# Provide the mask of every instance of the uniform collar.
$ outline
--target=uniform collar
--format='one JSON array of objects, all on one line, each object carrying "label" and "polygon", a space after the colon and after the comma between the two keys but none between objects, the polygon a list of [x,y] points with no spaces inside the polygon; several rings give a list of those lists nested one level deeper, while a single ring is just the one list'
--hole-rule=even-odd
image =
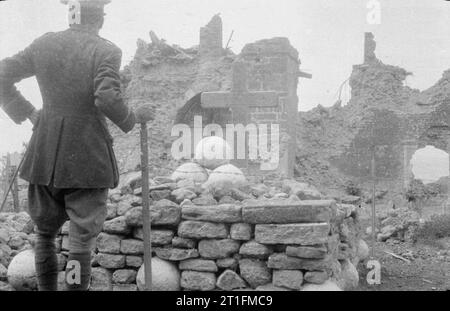
[{"label": "uniform collar", "polygon": [[71,25],[69,29],[75,31],[85,32],[88,33],[96,35],[98,35],[98,30],[90,26],[86,25],[74,24],[75,25]]}]

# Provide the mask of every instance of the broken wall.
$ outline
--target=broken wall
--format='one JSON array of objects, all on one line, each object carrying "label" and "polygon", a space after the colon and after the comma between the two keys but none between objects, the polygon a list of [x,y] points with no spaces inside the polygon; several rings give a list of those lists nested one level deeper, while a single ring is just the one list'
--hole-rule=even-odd
[{"label": "broken wall", "polygon": [[[401,68],[385,64],[376,58],[373,51],[365,51],[365,63],[354,67],[349,81],[351,89],[351,99],[347,105],[341,106],[340,102],[329,108],[319,107],[307,112],[301,112],[297,129],[299,136],[296,176],[310,182],[316,182],[324,188],[343,191],[347,182],[354,181],[364,189],[369,190],[371,181],[371,167],[372,149],[375,153],[377,185],[379,189],[389,191],[389,197],[400,199],[412,177],[410,161],[415,151],[427,145],[432,145],[447,152],[449,151],[450,123],[449,112],[450,104],[450,76],[449,71],[444,72],[442,79],[434,86],[422,92],[405,85],[405,79],[410,73]],[[374,49],[376,45],[366,43],[366,49]]]}]

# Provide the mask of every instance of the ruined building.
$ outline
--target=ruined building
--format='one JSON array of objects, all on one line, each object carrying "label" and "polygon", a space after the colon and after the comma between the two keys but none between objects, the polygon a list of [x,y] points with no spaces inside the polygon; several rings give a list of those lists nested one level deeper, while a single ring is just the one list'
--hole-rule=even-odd
[{"label": "ruined building", "polygon": [[[158,118],[150,125],[151,153],[150,158],[155,168],[170,170],[180,163],[171,158],[171,144],[178,137],[171,137],[171,130],[175,120],[192,125],[194,115],[203,116],[203,126],[210,123],[216,123],[223,127],[227,124],[264,124],[271,128],[271,124],[279,124],[280,138],[280,160],[278,165],[268,171],[261,171],[261,161],[257,159],[238,161],[235,164],[241,167],[248,176],[268,175],[283,176],[292,176],[294,171],[296,138],[295,127],[297,120],[298,103],[297,90],[299,77],[309,77],[299,70],[299,54],[286,38],[273,38],[246,45],[238,56],[223,46],[222,19],[217,15],[204,27],[200,30],[200,46],[187,49],[169,45],[151,32],[151,44],[139,40],[135,58],[124,72],[125,93],[132,106],[142,102],[153,103]],[[133,135],[123,135],[115,130],[116,150],[121,171],[134,170],[139,163],[138,142],[138,128]],[[176,119],[177,113],[182,115],[182,120]]]},{"label": "ruined building", "polygon": [[[246,45],[238,56],[223,45],[222,19],[216,15],[200,32],[199,46],[185,49],[174,45],[170,45],[151,32],[151,44],[139,39],[135,59],[125,69],[123,75],[126,96],[132,106],[143,102],[152,103],[155,107],[157,118],[149,127],[149,136],[151,140],[150,157],[155,174],[167,174],[181,163],[171,157],[172,143],[178,138],[170,136],[174,123],[185,123],[192,127],[194,116],[202,116],[203,125],[214,123],[224,128],[229,123],[272,124],[280,124],[280,164],[273,170],[261,171],[263,161],[255,160],[237,161],[236,165],[240,166],[248,177],[274,177],[291,176],[318,186],[322,190],[331,194],[344,192],[346,183],[351,181],[363,189],[370,189],[372,180],[372,157],[375,161],[377,189],[389,191],[389,198],[402,201],[405,190],[413,178],[410,161],[415,151],[429,145],[448,152],[450,135],[449,118],[450,71],[444,72],[443,77],[432,87],[422,92],[404,85],[406,77],[411,74],[402,68],[385,64],[376,57],[376,41],[371,33],[366,34],[365,39],[363,63],[354,66],[349,82],[351,89],[351,100],[343,107],[340,102],[329,108],[319,107],[307,112],[298,112],[299,101],[297,94],[299,78],[311,78],[300,70],[299,54],[286,38],[267,39]],[[139,165],[139,129],[135,128],[134,135],[124,135],[114,130],[119,165],[122,172],[133,170]]]},{"label": "ruined building", "polygon": [[297,129],[299,136],[296,173],[297,177],[318,183],[329,189],[342,187],[347,181],[352,181],[368,189],[372,179],[371,160],[374,155],[377,188],[389,190],[391,198],[400,200],[412,179],[411,159],[416,150],[430,145],[450,153],[450,71],[446,71],[438,82],[432,87],[422,92],[405,85],[405,79],[410,73],[401,68],[385,64],[375,56],[376,44],[372,34],[368,33],[365,40],[364,64],[354,66],[349,82],[351,89],[351,98],[348,104],[342,107],[340,102],[329,108],[319,107],[307,112],[301,112]]}]

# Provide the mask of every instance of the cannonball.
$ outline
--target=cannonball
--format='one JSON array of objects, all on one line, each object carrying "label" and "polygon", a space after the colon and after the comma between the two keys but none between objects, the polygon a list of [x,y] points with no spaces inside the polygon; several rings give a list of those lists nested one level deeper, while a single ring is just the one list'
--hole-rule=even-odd
[{"label": "cannonball", "polygon": [[338,281],[339,286],[344,290],[350,290],[354,289],[358,286],[359,282],[359,275],[357,269],[348,259],[341,262],[341,267],[342,273],[341,271],[340,277]]},{"label": "cannonball", "polygon": [[229,160],[232,150],[228,143],[224,139],[220,137],[214,136],[203,138],[197,145],[195,151],[195,161],[201,165],[201,166],[210,170],[213,170],[221,166],[229,163]]},{"label": "cannonball", "polygon": [[204,183],[208,178],[208,174],[206,170],[198,164],[196,163],[190,162],[181,165],[172,173],[171,178],[172,180],[177,181],[185,179],[189,179],[192,180],[197,183]]},{"label": "cannonball", "polygon": [[202,185],[203,188],[211,190],[216,190],[228,188],[238,188],[247,184],[247,180],[245,176],[241,170],[235,166],[231,164],[227,164],[219,167],[212,172],[211,172],[207,182]]},{"label": "cannonball", "polygon": [[12,260],[8,267],[7,276],[9,284],[19,291],[26,291],[33,290],[37,289],[37,284],[35,264],[35,254],[33,250],[25,250],[16,255]]},{"label": "cannonball", "polygon": [[[180,291],[180,273],[176,265],[168,261],[163,260],[157,257],[152,257],[152,291]],[[145,269],[143,264],[139,270],[137,276],[137,286],[140,291],[145,291]]]},{"label": "cannonball", "polygon": [[342,291],[342,290],[335,282],[331,280],[328,280],[322,284],[307,284],[302,287],[301,291]]},{"label": "cannonball", "polygon": [[365,260],[369,257],[369,252],[370,252],[369,248],[367,244],[364,240],[360,239],[357,246],[357,256],[359,259],[364,261]]}]

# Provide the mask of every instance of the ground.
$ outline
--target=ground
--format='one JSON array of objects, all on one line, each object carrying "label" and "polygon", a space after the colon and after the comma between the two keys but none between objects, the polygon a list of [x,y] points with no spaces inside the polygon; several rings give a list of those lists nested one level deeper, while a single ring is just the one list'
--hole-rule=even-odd
[{"label": "ground", "polygon": [[[431,244],[422,242],[412,243],[402,242],[395,240],[389,240],[386,242],[375,242],[375,259],[379,260],[381,267],[381,285],[367,285],[366,277],[368,270],[363,262],[358,267],[360,278],[359,286],[356,291],[450,291],[450,236]],[[370,225],[369,213],[366,210],[361,213],[362,217],[363,230]],[[409,260],[409,263],[384,252],[394,253],[401,256]],[[371,245],[371,240],[369,235],[364,237],[369,246]],[[431,214],[436,212],[429,209],[427,214]]]}]

